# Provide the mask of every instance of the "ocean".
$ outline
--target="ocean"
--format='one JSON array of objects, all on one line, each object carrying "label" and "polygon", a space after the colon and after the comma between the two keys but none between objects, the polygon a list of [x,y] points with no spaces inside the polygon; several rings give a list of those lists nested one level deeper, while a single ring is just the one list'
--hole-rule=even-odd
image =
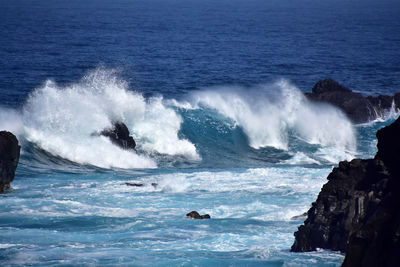
[{"label": "ocean", "polygon": [[[368,0],[245,0],[70,0],[1,0],[0,5],[0,130],[12,131],[22,144],[21,156],[11,190],[0,196],[0,266],[340,266],[344,254],[327,250],[304,253],[290,253],[295,231],[306,217],[293,217],[305,213],[316,198],[330,171],[342,160],[373,157],[376,152],[376,131],[398,117],[395,111],[380,119],[359,125],[353,125],[341,111],[331,106],[308,101],[303,93],[310,92],[314,84],[321,79],[332,78],[362,95],[393,94],[400,91],[400,2],[395,0],[372,1]],[[136,152],[123,150],[97,134],[117,120],[127,125],[137,144]],[[211,220],[192,220],[184,216],[192,210],[211,215]],[[128,187],[125,183],[142,183],[141,187]]]}]

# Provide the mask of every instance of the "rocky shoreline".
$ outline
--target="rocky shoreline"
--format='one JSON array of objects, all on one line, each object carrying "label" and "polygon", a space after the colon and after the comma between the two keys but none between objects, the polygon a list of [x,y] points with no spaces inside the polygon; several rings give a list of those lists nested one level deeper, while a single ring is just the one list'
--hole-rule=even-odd
[{"label": "rocky shoreline", "polygon": [[[400,252],[400,143],[397,139],[400,135],[400,117],[392,124],[382,129],[377,132],[378,144],[378,151],[374,159],[355,159],[349,162],[345,161],[339,163],[338,167],[334,168],[327,178],[328,182],[322,187],[317,199],[307,213],[307,218],[295,234],[295,242],[291,248],[291,252],[301,252],[312,251],[320,248],[340,251],[346,254],[344,261],[342,266],[398,266],[397,252]],[[314,87],[311,93],[306,93],[306,97],[312,101],[325,102],[338,107],[355,123],[363,123],[383,117],[394,108],[400,105],[400,93],[390,96],[363,97],[361,94],[353,92],[330,78],[318,82]],[[16,137],[12,133],[5,131],[0,131],[0,194],[10,188],[10,184],[14,178],[19,159],[21,148]],[[125,124],[121,122],[114,122],[111,128],[92,135],[108,137],[113,144],[127,150],[135,150],[136,143]],[[209,219],[210,215],[206,214],[202,215],[193,210],[185,216],[195,219]],[[140,187],[144,184],[134,183],[124,183],[128,186]],[[150,184],[156,188],[156,183]]]},{"label": "rocky shoreline", "polygon": [[329,174],[328,181],[322,188],[317,199],[307,213],[307,218],[304,223],[295,234],[295,242],[291,248],[291,252],[301,252],[312,251],[318,248],[330,249],[344,252],[346,256],[342,266],[398,266],[398,254],[400,247],[400,143],[397,139],[400,134],[400,117],[392,124],[383,128],[377,132],[378,144],[378,151],[374,159],[355,159],[350,162],[344,161]]}]

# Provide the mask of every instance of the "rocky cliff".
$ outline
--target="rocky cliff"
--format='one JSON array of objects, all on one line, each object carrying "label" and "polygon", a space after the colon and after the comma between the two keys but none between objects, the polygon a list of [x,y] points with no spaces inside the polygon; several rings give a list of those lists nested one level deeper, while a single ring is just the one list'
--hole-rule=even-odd
[{"label": "rocky cliff", "polygon": [[307,214],[307,218],[304,223],[295,234],[295,241],[290,251],[295,252],[311,251],[320,248],[336,250],[347,253],[342,266],[398,266],[397,254],[400,250],[400,144],[398,138],[400,134],[400,119],[397,119],[394,123],[378,131],[378,152],[374,159],[361,160],[357,159],[347,162],[340,162],[338,167],[329,174],[328,181],[324,186]]}]

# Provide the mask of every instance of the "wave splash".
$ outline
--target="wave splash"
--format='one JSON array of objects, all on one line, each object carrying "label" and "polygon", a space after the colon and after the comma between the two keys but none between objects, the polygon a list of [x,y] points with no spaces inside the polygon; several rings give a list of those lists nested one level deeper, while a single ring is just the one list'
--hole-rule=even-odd
[{"label": "wave splash", "polygon": [[301,91],[287,81],[283,80],[271,85],[263,85],[251,88],[229,87],[214,88],[193,93],[188,98],[186,102],[180,104],[181,107],[189,107],[195,109],[204,108],[213,109],[224,116],[231,119],[235,125],[241,127],[249,139],[249,145],[256,149],[263,147],[272,147],[288,151],[290,144],[290,137],[293,136],[310,144],[315,144],[325,147],[333,147],[343,151],[356,152],[356,143],[355,132],[351,123],[341,111],[329,105],[315,103],[308,101]]},{"label": "wave splash", "polygon": [[[216,160],[226,160],[227,164],[234,164],[246,157],[264,162],[281,162],[285,164],[316,164],[352,158],[356,150],[356,138],[353,126],[342,112],[332,106],[313,103],[307,100],[300,90],[284,80],[271,84],[248,88],[240,87],[213,87],[190,93],[180,100],[171,99],[166,100],[161,96],[145,98],[140,93],[128,90],[128,84],[119,78],[115,71],[99,68],[82,78],[78,83],[62,86],[48,79],[44,85],[31,93],[21,111],[1,110],[0,117],[0,128],[10,130],[29,142],[49,153],[76,163],[92,165],[104,168],[156,168],[158,164],[171,166],[170,162],[177,159],[185,163],[205,161],[204,166],[216,164]],[[122,121],[127,125],[137,143],[138,153],[126,151],[115,146],[105,137],[92,134],[112,126],[112,121]],[[279,150],[274,155],[261,148],[272,147]]]},{"label": "wave splash", "polygon": [[[127,168],[153,168],[157,166],[156,162],[149,156],[153,153],[159,153],[171,155],[182,155],[192,158],[198,158],[195,146],[187,140],[178,138],[178,133],[182,119],[174,110],[163,105],[161,96],[147,100],[139,93],[127,90],[128,85],[123,81],[119,80],[114,72],[102,69],[98,69],[83,78],[80,82],[65,87],[59,86],[54,81],[47,81],[44,86],[34,91],[29,97],[22,111],[25,138],[29,141],[36,143],[43,149],[55,155],[83,164],[89,164],[106,168],[112,167]],[[141,155],[123,150],[113,145],[107,138],[100,136],[93,136],[93,134],[111,126],[113,121],[123,121],[128,127],[139,145],[138,150],[143,151],[145,155]]]}]

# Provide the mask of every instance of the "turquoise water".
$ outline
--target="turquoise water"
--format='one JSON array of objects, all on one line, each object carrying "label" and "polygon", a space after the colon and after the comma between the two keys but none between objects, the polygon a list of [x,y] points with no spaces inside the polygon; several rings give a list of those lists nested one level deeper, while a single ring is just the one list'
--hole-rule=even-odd
[{"label": "turquoise water", "polygon": [[[392,94],[400,90],[399,70],[400,62],[398,30],[400,7],[396,1],[259,1],[183,1],[177,0],[153,1],[7,1],[0,2],[0,129],[15,132],[22,146],[21,158],[11,190],[0,196],[0,266],[327,266],[339,266],[345,257],[340,253],[322,250],[309,253],[290,253],[294,238],[293,234],[305,218],[292,219],[308,210],[333,167],[341,160],[372,157],[376,152],[376,130],[393,121],[397,114],[393,113],[377,121],[362,125],[352,125],[344,114],[331,106],[311,103],[303,95],[320,79],[331,77],[363,95]],[[124,151],[115,146],[106,138],[94,134],[110,126],[115,120],[124,121],[138,144],[136,152]],[[211,220],[192,220],[184,216],[192,210],[210,214]],[[142,183],[143,187],[130,187],[124,183]]]}]

